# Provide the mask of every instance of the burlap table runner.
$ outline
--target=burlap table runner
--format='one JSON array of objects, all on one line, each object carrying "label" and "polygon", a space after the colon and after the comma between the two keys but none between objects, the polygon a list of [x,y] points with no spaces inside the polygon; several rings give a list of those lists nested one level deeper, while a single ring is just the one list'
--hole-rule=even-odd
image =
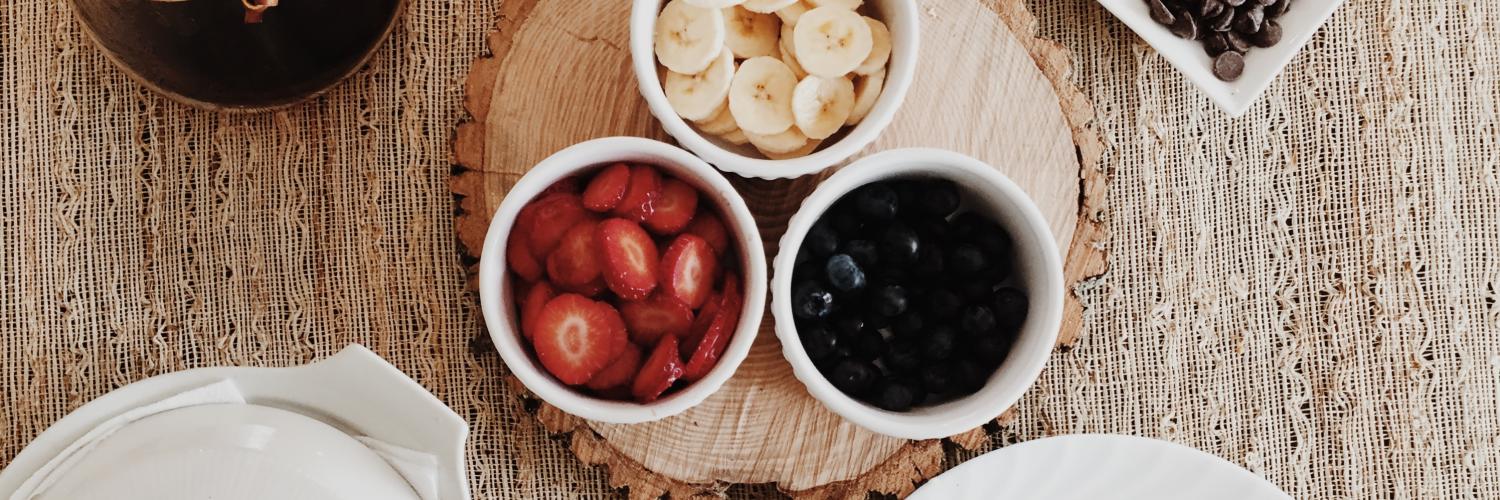
[{"label": "burlap table runner", "polygon": [[[1114,181],[1109,198],[1111,274],[1083,287],[1088,310],[1084,335],[1074,348],[1058,353],[1011,423],[997,429],[992,446],[1061,433],[1116,432],[1163,438],[1206,450],[1262,474],[1298,498],[1500,498],[1500,71],[1500,5],[1491,0],[1352,1],[1342,9],[1245,118],[1228,119],[1091,0],[1049,0],[1032,5],[1048,35],[1075,51],[1078,81],[1095,103]],[[170,103],[132,83],[85,40],[65,0],[12,0],[0,8],[0,397],[0,462],[7,461],[46,426],[86,401],[140,378],[190,367],[225,364],[279,366],[308,362],[356,341],[370,346],[441,397],[472,424],[469,464],[476,498],[612,496],[599,471],[582,467],[505,393],[496,355],[472,353],[468,343],[478,330],[452,233],[448,141],[461,112],[461,80],[497,13],[498,1],[413,0],[397,31],[368,68],[323,98],[279,113],[250,117],[214,115]],[[733,490],[733,494],[765,494],[766,487]]]}]

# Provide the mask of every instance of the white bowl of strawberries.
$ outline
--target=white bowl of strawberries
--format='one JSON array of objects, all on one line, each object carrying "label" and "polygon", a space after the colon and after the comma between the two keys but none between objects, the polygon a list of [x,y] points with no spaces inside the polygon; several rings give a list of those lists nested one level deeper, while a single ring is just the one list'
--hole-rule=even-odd
[{"label": "white bowl of strawberries", "polygon": [[761,320],[766,292],[766,264],[758,229],[744,201],[722,175],[690,153],[659,141],[630,137],[612,137],[587,141],[561,150],[536,165],[506,194],[488,229],[480,263],[479,290],[482,309],[490,335],[507,367],[528,389],[553,406],[586,419],[611,423],[638,423],[664,418],[691,408],[721,387],[747,355]]}]

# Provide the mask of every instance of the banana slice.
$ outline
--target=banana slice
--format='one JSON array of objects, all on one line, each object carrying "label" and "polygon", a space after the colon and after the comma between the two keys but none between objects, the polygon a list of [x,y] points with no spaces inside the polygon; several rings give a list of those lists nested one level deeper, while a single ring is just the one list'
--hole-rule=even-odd
[{"label": "banana slice", "polygon": [[746,144],[750,141],[743,131],[735,129],[732,131],[720,136],[722,139],[735,145],[742,145]]},{"label": "banana slice", "polygon": [[742,3],[746,0],[682,0],[690,5],[703,8],[707,8],[720,9],[737,5]]},{"label": "banana slice", "polygon": [[738,127],[735,123],[732,114],[728,112],[727,98],[723,105],[710,119],[693,122],[701,132],[713,135],[722,135],[738,129]]},{"label": "banana slice", "polygon": [[732,80],[735,72],[733,55],[729,49],[721,47],[719,56],[702,72],[695,74],[684,74],[673,71],[668,73],[663,83],[663,88],[669,103],[680,117],[690,120],[705,120],[711,118],[727,98]]},{"label": "banana slice", "polygon": [[838,7],[817,7],[803,14],[794,28],[793,48],[800,64],[810,74],[830,78],[843,76],[862,64],[869,55],[873,44],[870,28],[863,17],[853,11]]},{"label": "banana slice", "polygon": [[727,30],[725,44],[733,53],[735,57],[743,59],[760,56],[776,56],[780,21],[776,16],[752,12],[738,6],[723,9]]},{"label": "banana slice", "polygon": [[764,153],[789,153],[805,146],[809,139],[795,127],[791,127],[780,133],[766,135],[743,131],[751,144]]},{"label": "banana slice", "polygon": [[852,126],[860,122],[870,111],[881,93],[886,75],[886,70],[881,70],[874,73],[860,77],[854,89],[855,101],[850,114],[844,124]]},{"label": "banana slice", "polygon": [[775,11],[776,15],[781,19],[784,24],[794,24],[799,20],[800,16],[811,8],[805,1],[799,1]]},{"label": "banana slice", "polygon": [[779,43],[790,51],[795,54],[793,42],[794,44],[795,23],[783,22],[780,28],[779,35]]},{"label": "banana slice", "polygon": [[726,38],[726,30],[722,12],[718,9],[708,9],[687,4],[682,0],[669,0],[657,18],[654,37],[655,53],[662,65],[675,72],[688,75],[697,74],[705,70],[720,54]]},{"label": "banana slice", "polygon": [[[799,81],[803,78],[807,76],[807,72],[800,66],[792,52],[788,48],[786,43],[779,43],[779,50],[781,59],[792,71]],[[784,42],[789,39],[783,39]]]},{"label": "banana slice", "polygon": [[853,83],[847,77],[824,78],[809,74],[794,88],[792,100],[794,121],[798,129],[809,138],[821,140],[834,134],[843,126],[850,115],[855,102],[855,95]]},{"label": "banana slice", "polygon": [[820,144],[822,140],[809,140],[804,146],[795,150],[785,153],[778,153],[761,150],[761,153],[769,159],[776,160],[781,160],[795,158],[805,156],[812,153]]},{"label": "banana slice", "polygon": [[886,25],[880,21],[869,17],[863,17],[871,29],[872,41],[872,48],[866,59],[853,71],[864,76],[884,69],[888,61],[892,50],[891,35]]},{"label": "banana slice", "polygon": [[799,0],[747,0],[740,5],[753,12],[769,14],[786,7],[797,2]]},{"label": "banana slice", "polygon": [[824,6],[837,7],[853,11],[862,5],[863,0],[806,0],[815,7],[826,7]]},{"label": "banana slice", "polygon": [[734,75],[729,92],[729,109],[739,127],[746,132],[767,135],[777,134],[787,130],[794,122],[791,101],[797,80],[792,71],[786,64],[774,58],[762,56],[745,60]]}]

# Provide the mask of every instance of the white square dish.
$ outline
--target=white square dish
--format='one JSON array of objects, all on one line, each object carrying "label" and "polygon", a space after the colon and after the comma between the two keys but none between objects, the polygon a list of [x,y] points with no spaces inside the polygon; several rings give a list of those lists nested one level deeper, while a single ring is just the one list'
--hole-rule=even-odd
[{"label": "white square dish", "polygon": [[1336,10],[1343,4],[1345,0],[1302,0],[1293,4],[1288,12],[1277,20],[1284,30],[1281,42],[1270,48],[1255,48],[1246,54],[1243,75],[1237,81],[1229,82],[1220,80],[1211,73],[1211,60],[1199,41],[1182,39],[1171,34],[1168,29],[1152,20],[1145,0],[1098,0],[1100,4],[1121,20],[1230,116],[1237,117],[1245,113],[1283,69]]}]

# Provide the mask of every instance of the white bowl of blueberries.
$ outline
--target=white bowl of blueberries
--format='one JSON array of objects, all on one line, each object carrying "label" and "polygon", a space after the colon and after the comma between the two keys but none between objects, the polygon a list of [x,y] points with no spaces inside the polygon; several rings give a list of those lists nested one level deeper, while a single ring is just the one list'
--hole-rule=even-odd
[{"label": "white bowl of blueberries", "polygon": [[992,166],[976,159],[945,150],[914,148],[881,152],[854,162],[820,184],[790,220],[773,266],[772,305],[777,335],[797,378],[827,407],[853,423],[882,434],[915,440],[948,437],[985,424],[1014,404],[1035,381],[1054,346],[1060,324],[1064,296],[1061,257],[1044,217],[1022,190]]}]

